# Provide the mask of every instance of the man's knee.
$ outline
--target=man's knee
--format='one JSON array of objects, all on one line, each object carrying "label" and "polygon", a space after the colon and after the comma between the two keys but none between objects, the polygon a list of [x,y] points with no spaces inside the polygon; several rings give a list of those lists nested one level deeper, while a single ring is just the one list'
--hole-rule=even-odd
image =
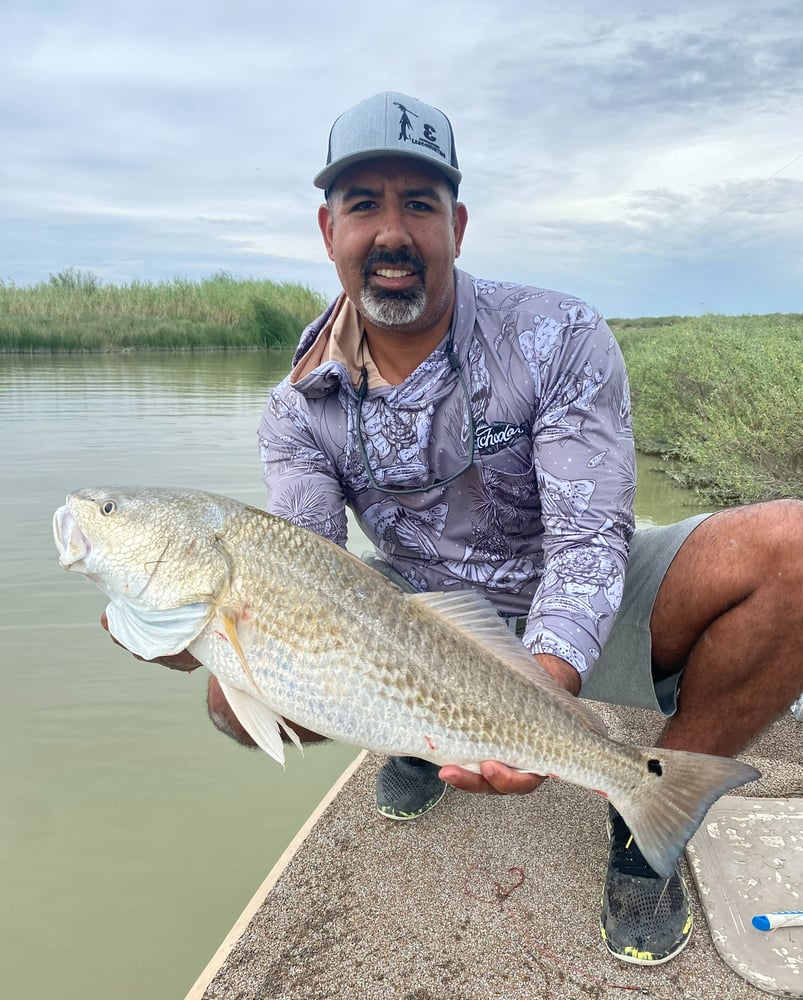
[{"label": "man's knee", "polygon": [[803,607],[800,595],[803,584],[803,500],[785,499],[755,505],[744,509],[746,513],[745,526],[738,543],[745,548],[745,559],[750,561],[759,586],[767,586],[796,595],[798,605]]},{"label": "man's knee", "polygon": [[702,522],[685,541],[671,563],[658,592],[651,619],[654,665],[661,674],[673,671],[682,666],[695,643],[718,620],[737,607],[752,608],[758,622],[772,621],[777,628],[799,627],[803,606],[800,596],[803,585],[803,501],[779,500],[720,511]]},{"label": "man's knee", "polygon": [[726,509],[708,519],[690,538],[689,554],[696,567],[702,569],[703,575],[715,578],[718,570],[724,569],[729,579],[739,578],[759,584],[785,573],[800,571],[803,566],[803,502],[791,498]]},{"label": "man's knee", "polygon": [[791,499],[773,501],[762,506],[766,513],[766,520],[772,541],[785,560],[798,565],[803,564],[803,500]]}]

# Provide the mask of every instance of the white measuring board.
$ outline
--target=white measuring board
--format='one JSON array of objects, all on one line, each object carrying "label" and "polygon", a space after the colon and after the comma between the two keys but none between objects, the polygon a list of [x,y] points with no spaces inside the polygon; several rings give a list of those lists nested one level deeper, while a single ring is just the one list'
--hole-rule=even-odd
[{"label": "white measuring board", "polygon": [[764,932],[752,927],[752,916],[776,911],[803,910],[803,798],[752,798],[726,795],[712,806],[701,826],[687,847],[687,856],[716,949],[726,964],[757,988],[779,996],[803,998],[803,926],[778,928]]}]

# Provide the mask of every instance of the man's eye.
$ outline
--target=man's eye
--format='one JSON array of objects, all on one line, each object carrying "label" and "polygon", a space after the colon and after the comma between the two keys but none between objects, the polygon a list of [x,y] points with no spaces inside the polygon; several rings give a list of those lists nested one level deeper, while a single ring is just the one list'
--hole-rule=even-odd
[{"label": "man's eye", "polygon": [[367,211],[375,207],[375,202],[368,200],[364,200],[354,203],[348,211],[355,212]]},{"label": "man's eye", "polygon": [[431,211],[431,206],[427,203],[418,200],[414,200],[408,203],[410,208],[417,212],[427,212]]}]

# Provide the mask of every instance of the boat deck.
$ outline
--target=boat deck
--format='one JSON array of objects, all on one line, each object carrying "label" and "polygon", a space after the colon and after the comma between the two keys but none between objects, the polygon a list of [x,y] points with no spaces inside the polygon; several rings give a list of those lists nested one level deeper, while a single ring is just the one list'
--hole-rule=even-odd
[{"label": "boat deck", "polygon": [[[526,797],[471,796],[451,789],[435,810],[414,822],[388,822],[374,809],[374,778],[383,758],[363,753],[331,792],[272,871],[188,995],[186,1000],[522,1000],[535,998],[612,1000],[630,995],[666,1000],[723,997],[735,1000],[769,996],[734,973],[717,954],[687,868],[695,909],[695,929],[688,947],[672,961],[654,968],[623,964],[609,956],[598,934],[598,909],[606,863],[605,802],[584,789],[553,780]],[[763,779],[736,791],[741,794],[772,797],[803,796],[803,726],[788,713],[740,756],[763,772]],[[596,705],[614,737],[636,743],[653,744],[660,724],[656,714]]]}]

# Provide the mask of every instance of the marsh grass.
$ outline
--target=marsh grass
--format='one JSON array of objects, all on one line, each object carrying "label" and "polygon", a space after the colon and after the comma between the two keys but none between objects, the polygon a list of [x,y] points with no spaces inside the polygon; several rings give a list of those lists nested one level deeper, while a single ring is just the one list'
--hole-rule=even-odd
[{"label": "marsh grass", "polygon": [[106,284],[90,272],[68,269],[35,286],[22,287],[0,281],[0,352],[121,350],[130,349],[231,349],[296,346],[302,328],[324,309],[326,302],[319,294],[300,284],[236,279],[222,272],[197,282],[179,278],[164,282],[134,282],[118,286]]},{"label": "marsh grass", "polygon": [[[712,502],[723,504],[803,495],[803,314],[758,316],[660,317],[609,321],[625,354],[630,376],[636,444],[641,451],[660,457],[665,471]],[[320,294],[298,284],[236,279],[222,272],[198,282],[177,278],[169,282],[108,285],[89,272],[69,269],[36,286],[22,287],[0,281],[0,352],[237,349],[296,346],[302,328],[326,307]]]},{"label": "marsh grass", "polygon": [[672,318],[672,322],[660,324],[649,321],[611,321],[622,349],[629,369],[636,443],[641,451],[662,457],[665,469],[685,486],[722,505],[785,497],[803,497],[803,314],[732,317],[711,314],[698,318]]}]

